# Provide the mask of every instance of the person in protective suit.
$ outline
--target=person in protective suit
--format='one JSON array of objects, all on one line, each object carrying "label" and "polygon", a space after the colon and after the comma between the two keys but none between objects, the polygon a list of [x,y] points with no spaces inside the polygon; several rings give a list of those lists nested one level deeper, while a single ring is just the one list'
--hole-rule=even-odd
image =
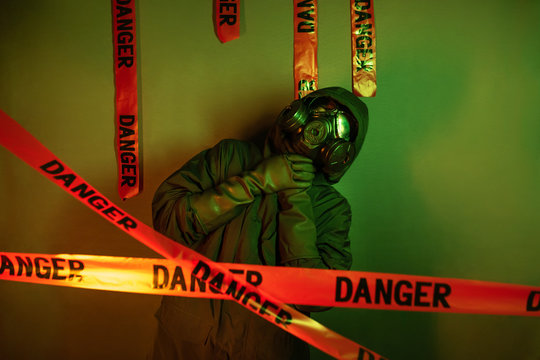
[{"label": "person in protective suit", "polygon": [[[367,106],[346,89],[334,87],[318,90],[292,103],[282,111],[269,133],[262,153],[254,144],[236,140],[223,140],[212,148],[202,151],[164,181],[155,193],[152,206],[154,229],[215,261],[222,262],[349,270],[352,261],[348,236],[352,213],[348,201],[331,186],[340,179],[355,159],[363,143],[368,123]],[[304,342],[232,301],[165,296],[157,312],[158,330],[154,345],[153,359],[309,359],[309,348]],[[327,308],[295,306],[303,312],[320,311]]]}]

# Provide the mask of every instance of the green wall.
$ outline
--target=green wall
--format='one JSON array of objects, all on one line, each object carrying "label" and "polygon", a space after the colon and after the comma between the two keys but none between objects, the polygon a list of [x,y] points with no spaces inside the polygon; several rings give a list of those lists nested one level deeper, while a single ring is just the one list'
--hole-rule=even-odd
[{"label": "green wall", "polygon": [[[540,3],[536,1],[376,1],[378,95],[366,100],[372,119],[362,155],[337,187],[352,204],[354,218],[351,234],[355,270],[477,279],[540,286],[540,277]],[[243,1],[241,39],[221,45],[213,32],[211,1],[138,1],[140,80],[145,189],[140,196],[122,203],[121,207],[150,225],[150,200],[159,183],[192,155],[224,138],[249,138],[269,126],[282,107],[292,99],[292,1]],[[118,204],[115,157],[113,148],[114,128],[111,6],[109,1],[1,1],[0,6],[0,107],[89,182]],[[119,359],[144,359],[152,341],[159,297],[0,282],[0,359]],[[540,355],[540,323],[538,318],[337,309],[314,316],[326,326],[392,359],[538,359]],[[99,218],[5,150],[0,148],[0,251],[153,257],[157,255]],[[348,0],[319,1],[319,87],[339,85],[350,89],[350,50]],[[328,358],[314,351],[314,359]]]}]

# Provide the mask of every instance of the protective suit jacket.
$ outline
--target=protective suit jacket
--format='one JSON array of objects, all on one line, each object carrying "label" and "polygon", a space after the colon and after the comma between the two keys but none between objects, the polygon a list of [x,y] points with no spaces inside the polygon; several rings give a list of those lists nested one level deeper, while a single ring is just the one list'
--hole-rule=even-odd
[{"label": "protective suit jacket", "polygon": [[[309,189],[289,197],[281,193],[255,195],[249,202],[238,201],[238,205],[230,209],[224,217],[218,217],[210,223],[201,220],[191,202],[197,196],[256,166],[271,152],[267,146],[263,153],[253,144],[236,140],[223,140],[215,146],[198,154],[162,183],[155,195],[153,203],[154,227],[163,234],[215,261],[223,262],[339,269],[349,269],[352,263],[348,233],[351,221],[351,211],[347,200],[334,189],[322,175],[318,175]],[[305,343],[232,301],[175,297],[164,297],[156,316],[158,320],[158,335],[155,342],[154,359],[309,359],[309,349]],[[236,202],[233,193],[222,194],[231,202]],[[300,310],[314,310],[300,307]]]}]

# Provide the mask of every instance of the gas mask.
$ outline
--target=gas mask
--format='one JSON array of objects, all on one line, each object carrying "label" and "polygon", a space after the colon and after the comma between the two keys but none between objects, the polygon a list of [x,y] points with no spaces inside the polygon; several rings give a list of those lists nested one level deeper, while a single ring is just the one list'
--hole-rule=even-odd
[{"label": "gas mask", "polygon": [[282,134],[282,151],[300,154],[310,158],[314,161],[314,165],[327,176],[331,178],[342,174],[350,165],[356,156],[355,140],[358,134],[358,122],[346,108],[329,97],[307,98],[295,100],[281,112],[277,122]]}]

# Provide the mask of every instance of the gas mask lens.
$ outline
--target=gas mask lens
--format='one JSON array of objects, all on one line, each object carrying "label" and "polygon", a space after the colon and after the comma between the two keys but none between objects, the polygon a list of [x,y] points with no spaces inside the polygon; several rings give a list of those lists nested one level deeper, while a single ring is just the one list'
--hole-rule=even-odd
[{"label": "gas mask lens", "polygon": [[316,129],[316,133],[323,135],[318,137],[325,139],[328,133],[332,134],[334,138],[339,138],[350,142],[350,135],[351,131],[349,119],[345,113],[336,108],[328,109],[322,107],[318,107],[311,112],[310,115],[312,121],[308,123],[306,129],[310,129],[310,132]]},{"label": "gas mask lens", "polygon": [[338,137],[347,141],[350,141],[350,126],[349,121],[343,112],[338,112],[334,119],[336,132]]}]

